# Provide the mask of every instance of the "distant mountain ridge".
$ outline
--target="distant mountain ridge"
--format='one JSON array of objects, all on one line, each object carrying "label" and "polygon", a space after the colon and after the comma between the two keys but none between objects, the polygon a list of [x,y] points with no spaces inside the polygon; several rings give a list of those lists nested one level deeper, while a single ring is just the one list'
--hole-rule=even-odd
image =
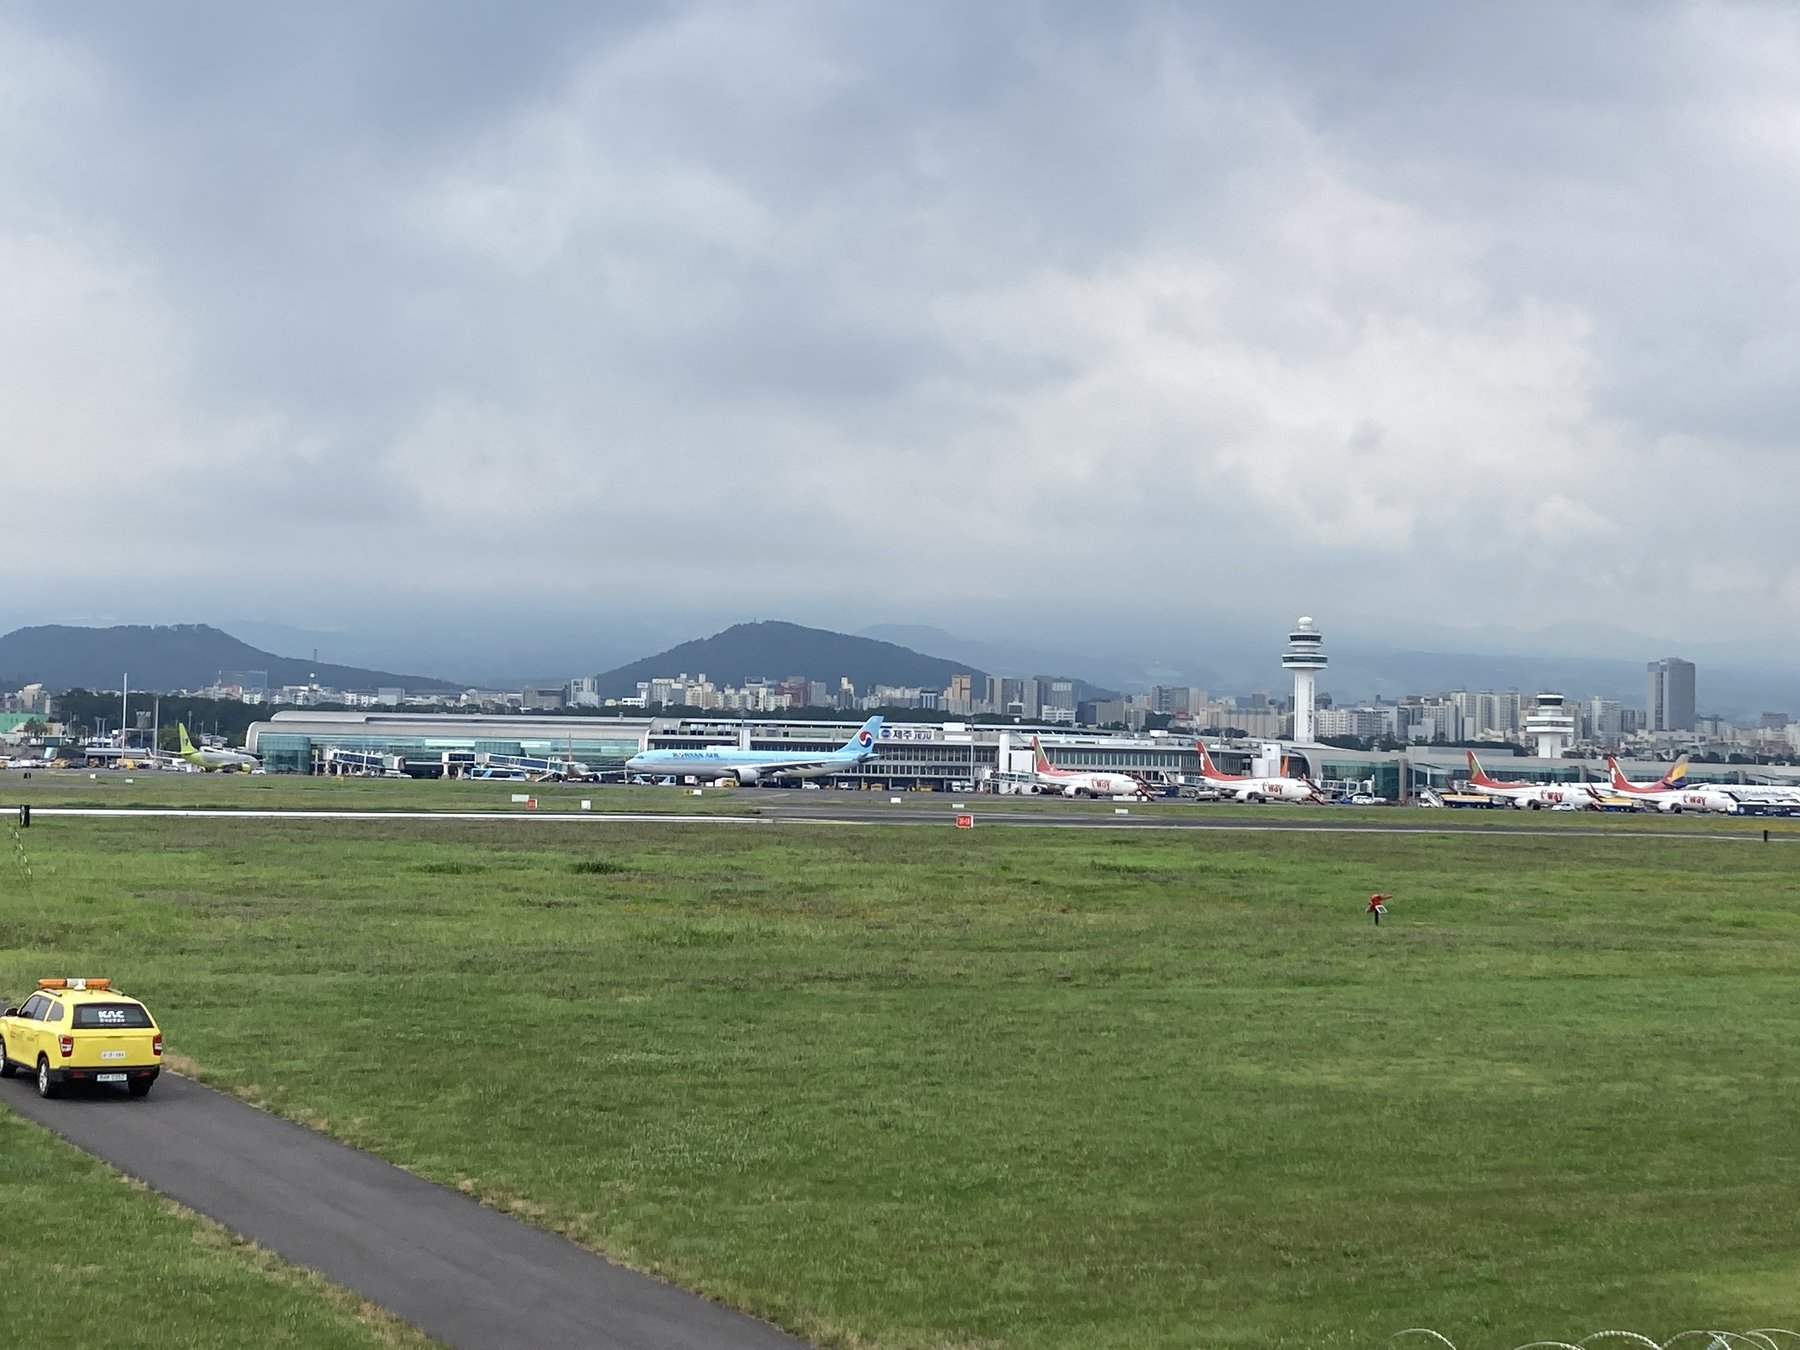
[{"label": "distant mountain ridge", "polygon": [[980,684],[986,673],[973,665],[917,652],[888,642],[773,620],[737,624],[707,638],[689,641],[597,676],[602,697],[635,696],[638,682],[687,674],[696,679],[703,673],[715,686],[740,685],[747,679],[799,676],[833,685],[846,676],[862,691],[875,684],[943,690],[955,674],[969,674]]},{"label": "distant mountain ridge", "polygon": [[397,687],[413,692],[452,692],[464,687],[445,680],[286,657],[263,651],[206,624],[158,626],[129,625],[100,628],[48,625],[20,628],[0,637],[0,671],[19,683],[41,683],[56,692],[72,688],[116,689],[126,674],[134,690],[165,692],[209,686],[225,671],[265,671],[271,687],[312,682],[343,690],[371,691],[383,687]]}]

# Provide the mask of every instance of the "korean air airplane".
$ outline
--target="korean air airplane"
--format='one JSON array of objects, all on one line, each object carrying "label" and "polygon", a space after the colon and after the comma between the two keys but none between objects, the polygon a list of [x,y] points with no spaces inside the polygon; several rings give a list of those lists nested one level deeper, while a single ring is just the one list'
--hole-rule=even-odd
[{"label": "korean air airplane", "polygon": [[733,779],[742,786],[788,778],[814,778],[852,771],[874,756],[883,721],[880,716],[873,716],[839,749],[821,754],[795,754],[722,747],[647,750],[627,760],[626,769],[631,774],[690,776],[708,780]]}]

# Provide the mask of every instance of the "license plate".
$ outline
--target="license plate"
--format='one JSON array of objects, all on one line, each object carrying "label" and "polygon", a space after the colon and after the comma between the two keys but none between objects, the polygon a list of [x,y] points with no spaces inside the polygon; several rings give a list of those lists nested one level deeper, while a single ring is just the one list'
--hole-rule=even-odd
[{"label": "license plate", "polygon": [[128,1081],[128,1075],[121,1073],[100,1073],[95,1076],[96,1082],[109,1083],[122,1083]]},{"label": "license plate", "polygon": [[100,1057],[105,1061],[123,1060],[126,1056],[126,1052],[122,1050],[103,1050]]}]

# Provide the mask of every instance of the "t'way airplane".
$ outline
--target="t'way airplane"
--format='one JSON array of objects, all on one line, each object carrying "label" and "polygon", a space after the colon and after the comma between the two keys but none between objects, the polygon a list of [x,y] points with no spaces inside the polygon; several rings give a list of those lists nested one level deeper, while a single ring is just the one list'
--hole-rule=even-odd
[{"label": "t'way airplane", "polygon": [[228,770],[232,769],[247,770],[259,768],[262,762],[254,754],[216,747],[197,747],[193,745],[184,724],[178,723],[179,747],[179,757],[203,771]]},{"label": "t'way airplane", "polygon": [[1517,808],[1534,810],[1559,808],[1600,809],[1600,803],[1592,789],[1583,784],[1545,784],[1506,782],[1494,779],[1484,771],[1472,750],[1468,754],[1471,787],[1478,793],[1504,801]]},{"label": "t'way airplane", "polygon": [[1659,781],[1652,784],[1635,784],[1627,779],[1613,757],[1607,759],[1613,791],[1627,797],[1635,804],[1666,812],[1700,811],[1730,814],[1738,813],[1742,805],[1739,798],[1717,787],[1705,786],[1689,788],[1684,786],[1688,761],[1684,754]]},{"label": "t'way airplane", "polygon": [[1203,743],[1197,739],[1195,744],[1200,756],[1202,778],[1225,795],[1242,802],[1280,801],[1297,802],[1321,802],[1325,800],[1323,792],[1309,780],[1285,775],[1274,777],[1225,774],[1217,769]]},{"label": "t'way airplane", "polygon": [[634,774],[692,776],[708,780],[733,779],[739,786],[751,786],[762,780],[821,777],[852,771],[874,756],[883,720],[881,716],[873,716],[836,751],[807,754],[759,751],[727,747],[646,750],[626,761],[627,772]]},{"label": "t'way airplane", "polygon": [[1039,788],[1071,797],[1082,796],[1113,798],[1128,796],[1151,797],[1151,790],[1144,780],[1129,774],[1118,772],[1059,769],[1052,765],[1042,747],[1040,738],[1034,734],[1032,741],[1034,777]]}]

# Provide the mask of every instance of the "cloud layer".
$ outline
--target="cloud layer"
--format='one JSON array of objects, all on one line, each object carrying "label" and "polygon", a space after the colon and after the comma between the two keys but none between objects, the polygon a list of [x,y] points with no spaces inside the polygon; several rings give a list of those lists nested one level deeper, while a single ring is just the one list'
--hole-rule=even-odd
[{"label": "cloud layer", "polygon": [[[12,618],[260,616],[308,625],[518,602],[589,618],[741,612],[855,626],[879,620],[1018,624],[1310,612],[1399,638],[1410,623],[1526,626],[1592,619],[1700,641],[1794,626],[1800,585],[1790,537],[1799,382],[1800,15],[1767,5],[1372,6],[1077,6],[835,6],[772,2],[534,11],[533,18],[407,5],[265,14],[218,8],[15,13],[0,35],[0,427],[19,493],[0,555],[41,606]],[[127,523],[80,534],[44,498]]]}]

